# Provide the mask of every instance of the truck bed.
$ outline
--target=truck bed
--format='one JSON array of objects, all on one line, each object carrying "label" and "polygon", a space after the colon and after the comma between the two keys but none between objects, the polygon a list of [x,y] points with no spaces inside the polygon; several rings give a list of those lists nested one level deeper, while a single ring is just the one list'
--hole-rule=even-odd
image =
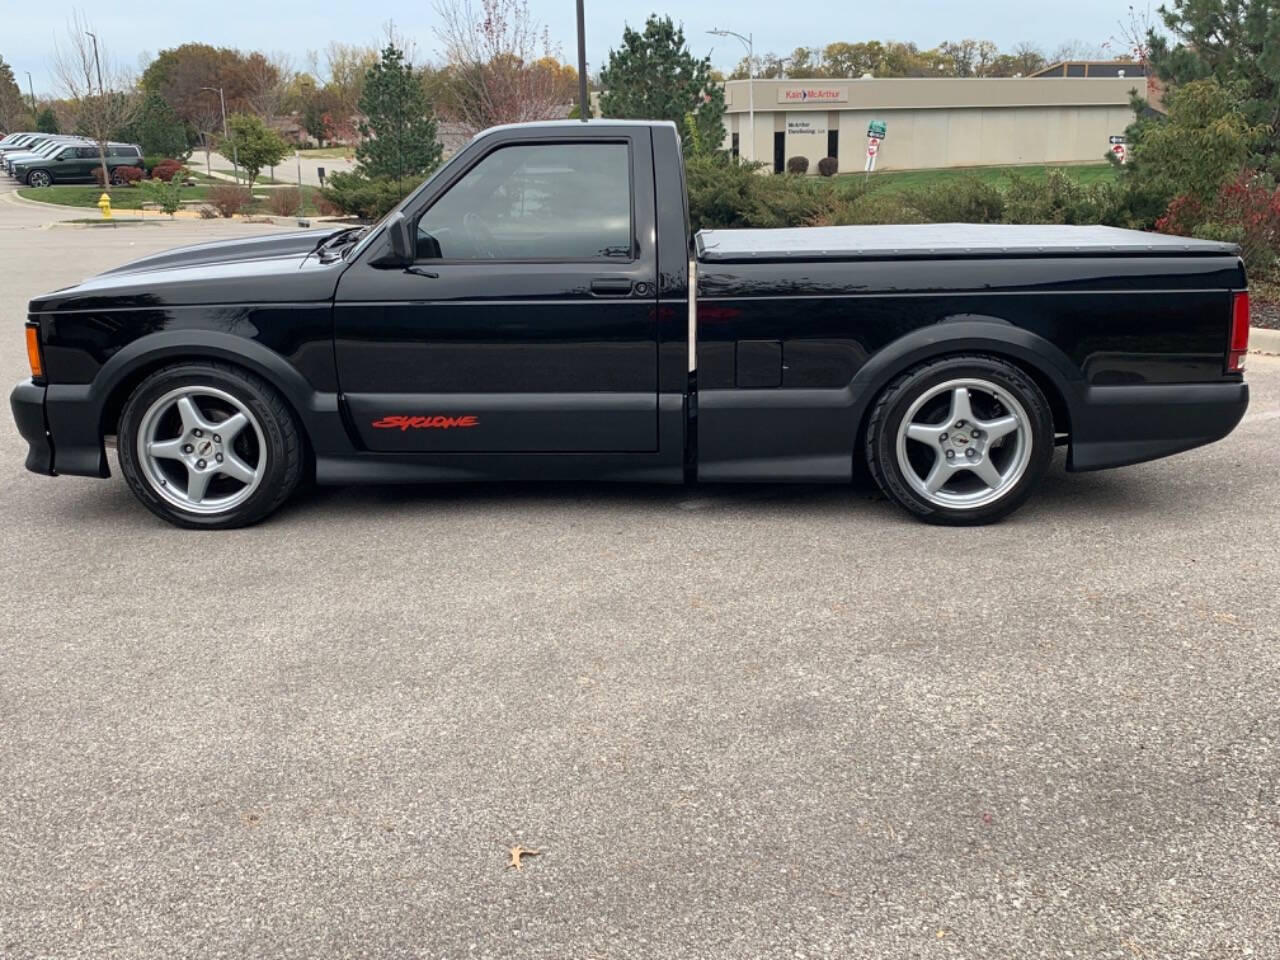
[{"label": "truck bed", "polygon": [[1022,256],[1191,255],[1238,255],[1238,247],[1233,244],[1102,226],[971,224],[929,224],[921,225],[877,225],[768,229],[720,229],[700,231],[696,237],[697,258],[704,262],[794,261],[917,258],[970,258]]}]

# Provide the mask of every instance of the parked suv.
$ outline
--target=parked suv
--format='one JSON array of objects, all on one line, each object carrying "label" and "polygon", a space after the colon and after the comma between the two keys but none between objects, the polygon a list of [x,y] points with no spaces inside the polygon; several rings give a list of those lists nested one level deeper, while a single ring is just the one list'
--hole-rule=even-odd
[{"label": "parked suv", "polygon": [[[102,163],[97,144],[70,144],[43,157],[20,161],[14,165],[12,172],[17,179],[33,187],[45,187],[54,183],[75,182],[93,182],[95,171]],[[138,145],[113,143],[108,145],[106,164],[113,184],[121,182],[116,175],[117,168],[128,166],[142,167],[142,154]]]}]

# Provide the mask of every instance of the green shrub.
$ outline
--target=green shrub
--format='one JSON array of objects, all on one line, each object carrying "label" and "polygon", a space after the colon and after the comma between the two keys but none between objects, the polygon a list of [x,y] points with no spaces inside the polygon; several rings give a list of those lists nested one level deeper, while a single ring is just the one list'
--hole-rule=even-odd
[{"label": "green shrub", "polygon": [[953,181],[910,192],[906,196],[906,203],[925,219],[932,222],[995,223],[1003,219],[1005,208],[1005,197],[997,186],[983,181],[977,177],[970,175]]},{"label": "green shrub", "polygon": [[819,160],[817,167],[818,173],[824,177],[830,177],[835,175],[838,171],[838,158],[828,156]]},{"label": "green shrub", "polygon": [[1004,218],[1006,222],[1024,224],[1096,224],[1121,225],[1129,220],[1126,191],[1117,185],[1103,182],[1084,186],[1061,169],[1051,169],[1043,181],[1014,173],[1005,174],[1008,184],[1004,197]]},{"label": "green shrub", "polygon": [[830,195],[821,215],[812,221],[816,225],[915,224],[929,221],[911,206],[903,193],[893,190],[861,188],[844,190]]},{"label": "green shrub", "polygon": [[181,207],[181,182],[170,176],[169,180],[161,179],[144,180],[141,184],[145,199],[160,206],[163,211],[171,216]]},{"label": "green shrub", "polygon": [[691,222],[695,230],[731,227],[777,227],[794,226],[810,222],[821,210],[820,196],[803,183],[790,178],[765,176],[760,173],[761,165],[739,162],[721,155],[705,155],[691,158],[686,165]]},{"label": "green shrub", "polygon": [[358,217],[365,220],[376,220],[396,206],[404,196],[400,182],[393,178],[381,177],[371,178],[356,172],[335,172],[329,176],[327,186],[320,191],[325,202],[333,209],[345,215]]},{"label": "green shrub", "polygon": [[807,157],[801,156],[792,156],[786,160],[786,173],[794,175],[802,175],[807,173],[809,166],[809,161]]}]

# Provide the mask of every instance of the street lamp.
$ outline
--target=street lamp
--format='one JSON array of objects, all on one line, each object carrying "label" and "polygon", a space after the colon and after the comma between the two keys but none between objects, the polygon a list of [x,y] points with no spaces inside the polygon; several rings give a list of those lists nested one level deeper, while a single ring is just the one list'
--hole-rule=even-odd
[{"label": "street lamp", "polygon": [[707,32],[713,35],[723,37],[734,37],[744,44],[747,50],[749,94],[749,126],[750,162],[756,162],[756,146],[754,134],[754,71],[753,34],[744,36],[731,30],[713,29]]},{"label": "street lamp", "polygon": [[[216,92],[219,94],[221,109],[222,123],[224,135],[224,139],[229,139],[224,93],[222,86],[216,87],[207,86],[199,88],[203,91]],[[233,166],[236,172],[236,178],[238,183],[238,151],[234,142],[232,142],[233,152]],[[209,164],[209,156],[208,147],[206,150],[207,168]]]},{"label": "street lamp", "polygon": [[95,34],[89,31],[85,31],[86,35],[90,36],[93,42],[95,64],[99,88],[99,95],[104,97],[105,93],[102,80],[97,38]]}]

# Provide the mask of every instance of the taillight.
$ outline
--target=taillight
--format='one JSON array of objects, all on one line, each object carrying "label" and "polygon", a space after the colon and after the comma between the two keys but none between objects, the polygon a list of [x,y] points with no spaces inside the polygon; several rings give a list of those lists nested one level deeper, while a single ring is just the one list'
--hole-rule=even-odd
[{"label": "taillight", "polygon": [[26,343],[30,369],[33,378],[40,379],[44,376],[41,350],[39,336],[39,326],[35,324],[28,324],[25,329],[26,333]]},{"label": "taillight", "polygon": [[1244,368],[1244,361],[1248,348],[1250,320],[1250,310],[1249,295],[1246,290],[1234,293],[1233,302],[1232,324],[1227,364],[1227,372],[1241,372]]}]

